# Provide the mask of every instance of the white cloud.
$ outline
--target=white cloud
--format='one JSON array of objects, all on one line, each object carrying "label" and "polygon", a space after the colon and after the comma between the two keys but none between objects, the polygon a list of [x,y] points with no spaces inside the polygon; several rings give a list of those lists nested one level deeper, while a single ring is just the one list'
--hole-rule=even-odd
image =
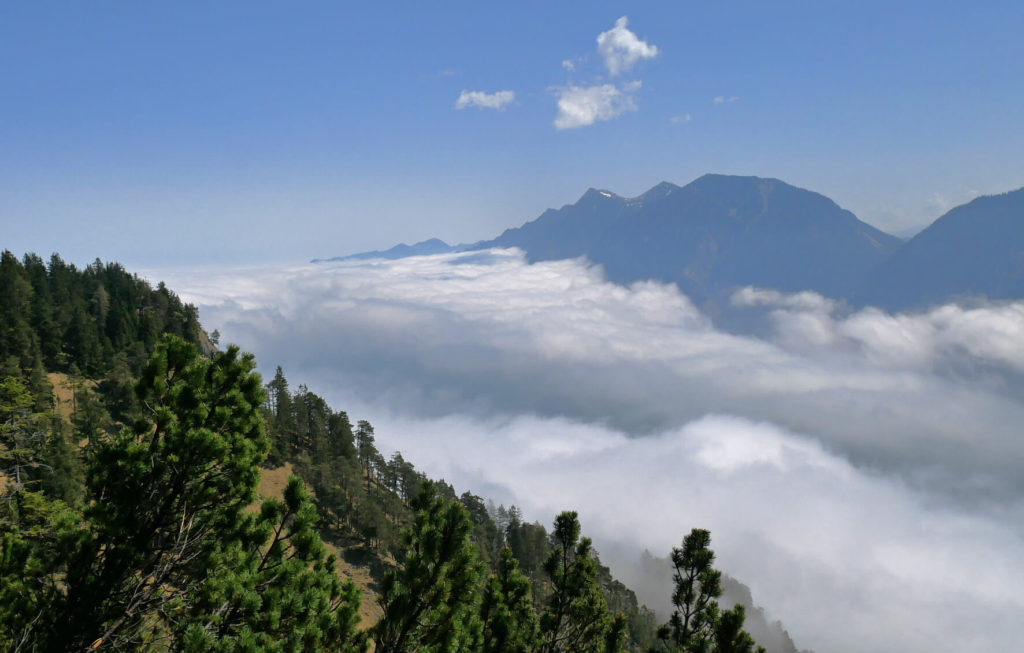
[{"label": "white cloud", "polygon": [[729,103],[737,102],[740,98],[736,96],[716,96],[713,100],[714,103],[718,104]]},{"label": "white cloud", "polygon": [[606,84],[586,87],[576,86],[561,87],[556,90],[558,95],[558,111],[553,124],[558,129],[572,129],[591,125],[599,121],[608,121],[628,111],[636,110],[636,104],[629,92],[640,87],[631,85],[625,93],[612,84]]},{"label": "white cloud", "polygon": [[[1024,538],[997,518],[939,506],[901,484],[857,469],[810,438],[736,417],[708,416],[647,438],[632,439],[610,429],[563,420],[522,416],[509,420],[481,420],[457,416],[425,420],[389,415],[369,407],[380,440],[428,472],[466,489],[524,509],[527,518],[549,523],[554,514],[568,507],[579,511],[585,532],[595,538],[598,550],[649,550],[663,557],[692,526],[710,528],[720,567],[751,586],[755,601],[768,607],[770,619],[780,618],[799,646],[838,653],[1013,650],[1024,630],[1016,616],[1024,607],[1024,593],[1016,579],[1024,572]],[[670,589],[667,580],[662,588],[631,585],[649,605],[664,605]],[[629,579],[629,560],[620,554],[616,571]]]},{"label": "white cloud", "polygon": [[569,72],[573,72],[577,69],[574,61],[570,59],[564,59],[561,64],[564,69]]},{"label": "white cloud", "polygon": [[[759,306],[773,308],[771,317],[775,330],[773,341],[803,349],[810,345],[854,349],[874,366],[935,373],[963,366],[966,355],[974,366],[981,364],[1024,376],[1024,349],[1019,344],[1024,341],[1024,301],[965,308],[955,305],[941,306],[922,313],[891,315],[871,306],[848,316],[835,317],[839,304],[814,292],[791,294],[748,287],[735,292],[730,300],[734,306],[749,307]],[[810,338],[806,326],[813,322],[818,335]]]},{"label": "white cloud", "polygon": [[454,105],[455,109],[460,110],[470,106],[489,109],[502,110],[509,104],[515,100],[515,91],[507,90],[498,91],[493,93],[488,93],[481,91],[469,91],[463,90]]},{"label": "white cloud", "polygon": [[305,382],[337,407],[376,424],[380,445],[401,450],[417,466],[475,493],[522,505],[529,518],[548,521],[559,508],[579,509],[585,530],[601,545],[622,542],[663,556],[691,526],[710,527],[722,567],[753,587],[755,599],[785,624],[800,646],[841,653],[1012,650],[1024,636],[1024,585],[1024,457],[1020,426],[1024,421],[1024,301],[965,308],[951,305],[915,315],[889,315],[872,309],[854,312],[821,295],[746,289],[733,296],[733,309],[763,316],[768,327],[761,337],[725,333],[673,286],[650,282],[624,287],[605,282],[599,269],[577,260],[527,264],[515,249],[290,268],[160,274],[187,300],[198,302],[205,326],[256,353],[265,372],[281,363],[293,383]]},{"label": "white cloud", "polygon": [[735,292],[730,299],[733,306],[748,307],[762,306],[792,308],[815,311],[823,311],[831,312],[836,306],[835,302],[817,293],[808,291],[792,294],[783,293],[775,290],[750,287],[744,287]]},{"label": "white cloud", "polygon": [[688,114],[679,115],[670,117],[669,122],[673,124],[685,123],[691,121],[691,114],[687,113]]},{"label": "white cloud", "polygon": [[359,373],[358,392],[404,394],[407,410],[432,415],[471,410],[503,414],[530,412],[604,423],[635,435],[656,432],[714,412],[770,422],[819,438],[834,450],[923,487],[975,500],[1024,488],[1024,442],[1018,435],[1024,420],[1024,356],[1017,345],[1024,337],[1024,302],[969,310],[950,307],[915,316],[891,316],[872,310],[834,316],[831,301],[813,294],[785,295],[753,291],[772,329],[762,338],[723,333],[671,284],[643,283],[626,288],[604,282],[599,270],[574,260],[527,264],[516,249],[489,252],[234,274],[167,280],[200,305],[207,325],[259,354],[266,363],[285,363],[345,384],[349,374]]},{"label": "white cloud", "polygon": [[615,76],[630,69],[640,60],[655,58],[658,54],[658,48],[638,38],[635,33],[627,29],[628,18],[624,16],[617,20],[613,28],[600,34],[597,38],[598,52],[603,58],[610,75]]}]

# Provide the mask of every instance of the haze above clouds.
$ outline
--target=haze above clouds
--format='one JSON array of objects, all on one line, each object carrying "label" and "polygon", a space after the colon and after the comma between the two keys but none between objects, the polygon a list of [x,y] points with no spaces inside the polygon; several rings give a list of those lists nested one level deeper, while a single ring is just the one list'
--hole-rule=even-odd
[{"label": "haze above clouds", "polygon": [[265,375],[280,363],[293,384],[304,383],[355,418],[374,422],[382,449],[398,449],[419,467],[466,490],[523,507],[529,518],[548,522],[559,509],[574,508],[599,545],[665,555],[692,526],[711,527],[722,568],[752,586],[755,600],[783,621],[799,645],[824,651],[1010,650],[1024,635],[1019,616],[1024,608],[1024,460],[1021,337],[1024,333],[1024,303],[936,309],[925,314],[892,316],[872,309],[850,314],[824,296],[744,289],[734,295],[731,310],[749,318],[751,336],[725,332],[672,286],[643,282],[627,288],[604,282],[600,270],[577,260],[526,265],[517,249],[343,264],[154,274],[200,307],[203,324],[258,355]]},{"label": "haze above clouds", "polygon": [[1024,132],[1019,127],[1024,95],[1024,14],[1019,3],[856,2],[622,3],[408,3],[401,8],[310,0],[298,8],[276,3],[196,3],[4,3],[0,8],[0,59],[7,62],[0,113],[0,213],[5,246],[17,253],[59,254],[82,266],[99,257],[135,269],[155,266],[286,263],[391,247],[401,241],[476,242],[577,198],[587,187],[609,188],[628,198],[663,180],[684,184],[707,173],[768,176],[825,194],[872,225],[901,233],[930,223],[954,205],[1024,185]]}]

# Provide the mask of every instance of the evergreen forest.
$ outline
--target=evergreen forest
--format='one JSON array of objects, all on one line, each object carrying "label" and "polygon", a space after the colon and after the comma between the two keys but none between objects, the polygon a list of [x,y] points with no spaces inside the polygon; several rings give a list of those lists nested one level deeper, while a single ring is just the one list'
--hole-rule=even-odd
[{"label": "evergreen forest", "polygon": [[[383,456],[370,421],[352,419],[301,384],[293,388],[280,367],[267,383],[257,374],[255,357],[204,333],[194,309],[161,283],[155,287],[119,265],[97,261],[82,270],[54,255],[48,260],[4,252],[0,258],[0,651],[355,651],[446,653],[610,653],[615,652],[742,653],[762,650],[744,628],[745,607],[718,605],[723,590],[708,531],[694,528],[670,554],[673,612],[664,624],[605,566],[572,509],[554,516],[550,528],[526,521],[518,508],[501,506],[426,475],[398,453]],[[273,473],[285,479],[273,492],[264,483]]]}]

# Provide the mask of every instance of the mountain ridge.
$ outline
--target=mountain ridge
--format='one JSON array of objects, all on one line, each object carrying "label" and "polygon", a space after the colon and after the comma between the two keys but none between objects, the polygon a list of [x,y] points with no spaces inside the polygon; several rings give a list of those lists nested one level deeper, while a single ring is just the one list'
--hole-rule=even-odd
[{"label": "mountain ridge", "polygon": [[792,186],[778,179],[707,174],[682,187],[663,181],[637,197],[629,198],[590,188],[576,203],[547,211],[531,222],[507,230],[495,239],[474,244],[472,250],[493,247],[520,247],[530,262],[584,256],[603,266],[608,279],[621,284],[650,278],[674,283],[697,301],[720,301],[734,288],[752,284],[790,291],[813,290],[829,296],[845,295],[854,289],[854,283],[897,248],[900,240],[864,223],[823,195]]},{"label": "mountain ridge", "polygon": [[905,308],[922,309],[940,302],[952,300],[1005,300],[1024,297],[1024,187],[1004,193],[978,197],[947,212],[911,239],[867,279],[854,297],[855,303],[873,305],[884,309]]},{"label": "mountain ridge", "polygon": [[1024,189],[978,198],[951,210],[911,238],[903,239],[870,225],[823,194],[794,186],[776,178],[708,173],[682,186],[664,180],[636,197],[624,197],[606,189],[590,188],[573,203],[546,210],[533,220],[506,229],[493,239],[452,246],[435,239],[410,246],[400,245],[382,252],[366,252],[326,260],[391,259],[414,255],[513,247],[524,250],[527,262],[584,257],[603,268],[608,280],[622,284],[649,279],[675,284],[700,305],[726,306],[729,294],[743,285],[770,288],[786,292],[812,291],[859,306],[873,305],[889,310],[918,310],[940,302],[977,297],[1004,299],[1024,297]]}]

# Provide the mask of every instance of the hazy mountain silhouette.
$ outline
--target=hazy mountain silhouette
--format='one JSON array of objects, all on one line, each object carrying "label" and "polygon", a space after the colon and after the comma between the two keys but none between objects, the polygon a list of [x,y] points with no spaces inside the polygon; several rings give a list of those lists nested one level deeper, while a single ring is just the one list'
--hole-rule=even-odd
[{"label": "hazy mountain silhouette", "polygon": [[1024,297],[1024,188],[1004,194],[980,197],[949,211],[909,241],[872,274],[853,299],[857,304],[878,306],[889,310],[921,308],[953,300],[974,298],[1009,299]]},{"label": "hazy mountain silhouette", "polygon": [[453,247],[435,237],[412,245],[402,243],[387,250],[377,250],[323,259],[312,259],[313,263],[342,261],[347,260],[380,259],[398,259],[413,256],[438,254],[452,251]]},{"label": "hazy mountain silhouette", "polygon": [[980,197],[950,211],[907,242],[865,223],[823,195],[795,187],[775,179],[707,174],[682,187],[664,181],[636,198],[625,198],[606,190],[589,189],[576,203],[547,211],[534,220],[507,230],[493,240],[450,246],[437,239],[327,260],[390,258],[501,247],[519,247],[530,262],[581,257],[602,265],[608,278],[619,284],[648,279],[673,282],[696,301],[723,300],[732,289],[748,285],[794,292],[810,290],[858,305],[874,305],[890,310],[918,309],[942,302],[974,298],[1007,299],[1024,297],[1024,189],[995,196]]},{"label": "hazy mountain silhouette", "polygon": [[835,298],[849,295],[875,267],[899,247],[902,241],[863,222],[822,195],[788,185],[776,179],[715,175],[706,175],[683,187],[664,182],[635,198],[624,198],[607,191],[589,189],[575,204],[548,211],[520,228],[510,229],[494,240],[477,243],[474,248],[513,247],[524,249],[530,262],[584,256],[603,266],[609,278],[617,283],[648,279],[676,282],[685,293],[699,300],[717,297],[735,287],[754,285],[788,291],[813,290]]}]

